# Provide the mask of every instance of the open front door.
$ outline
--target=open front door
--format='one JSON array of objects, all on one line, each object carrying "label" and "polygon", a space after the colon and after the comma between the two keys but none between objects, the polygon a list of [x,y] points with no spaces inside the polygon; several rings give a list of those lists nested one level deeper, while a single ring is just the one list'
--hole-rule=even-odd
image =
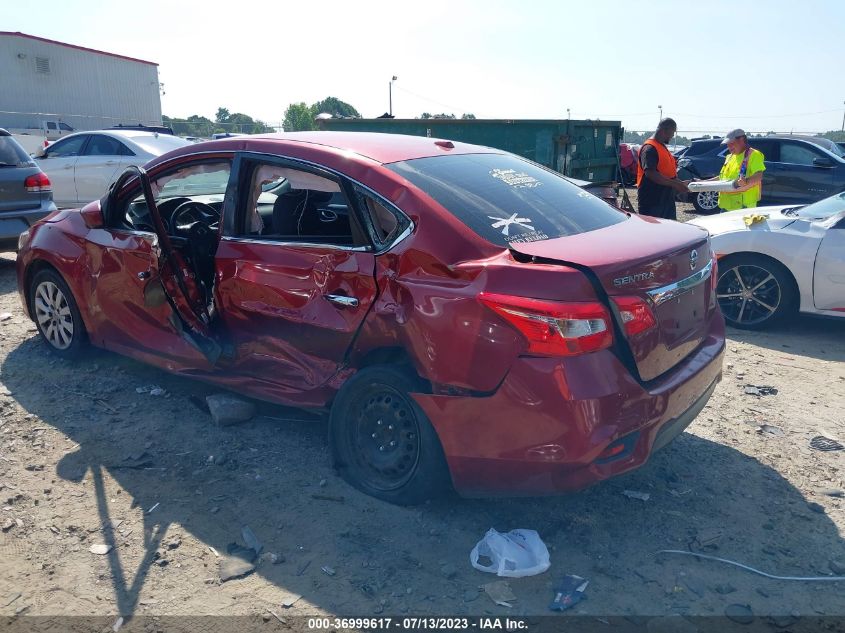
[{"label": "open front door", "polygon": [[[156,333],[143,326],[148,324],[174,334],[198,352],[204,360],[195,364],[209,367],[215,364],[221,353],[220,347],[211,336],[210,327],[211,320],[205,299],[193,272],[181,254],[175,249],[158,209],[147,174],[141,167],[129,166],[113,186],[112,192],[118,192],[131,177],[138,176],[152,232],[114,228],[103,230],[103,260],[113,259],[115,265],[101,270],[98,277],[97,299],[106,314],[126,316],[127,321],[114,323],[112,329],[116,330],[108,340],[123,340],[124,344],[139,349],[145,348],[176,360],[199,361],[197,354],[166,341],[156,342]],[[105,309],[106,305],[115,304],[112,311]]]}]

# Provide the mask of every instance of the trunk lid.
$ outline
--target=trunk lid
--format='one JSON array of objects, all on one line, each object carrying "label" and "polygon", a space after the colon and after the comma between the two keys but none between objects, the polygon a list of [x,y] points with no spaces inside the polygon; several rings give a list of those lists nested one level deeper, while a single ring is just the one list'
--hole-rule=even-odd
[{"label": "trunk lid", "polygon": [[509,246],[520,254],[556,261],[582,269],[593,277],[607,297],[635,296],[645,301],[655,317],[655,326],[636,335],[627,336],[622,329],[622,321],[612,301],[610,305],[636,364],[641,379],[647,381],[655,378],[676,365],[697,348],[706,335],[711,318],[716,308],[710,281],[711,252],[707,232],[696,226],[634,215],[626,221],[593,231],[554,239],[525,243],[513,243]]}]

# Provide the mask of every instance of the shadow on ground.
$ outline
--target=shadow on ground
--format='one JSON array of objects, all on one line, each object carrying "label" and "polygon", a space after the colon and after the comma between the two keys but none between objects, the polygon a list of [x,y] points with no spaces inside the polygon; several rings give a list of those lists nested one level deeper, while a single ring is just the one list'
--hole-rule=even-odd
[{"label": "shadow on ground", "polygon": [[[772,581],[721,565],[679,557],[654,556],[658,549],[690,549],[735,559],[778,575],[815,575],[827,572],[827,560],[843,550],[843,541],[830,517],[813,511],[800,492],[777,472],[731,447],[685,433],[638,472],[565,498],[466,500],[450,497],[416,508],[397,508],[358,494],[335,476],[328,466],[324,422],[264,418],[221,430],[188,399],[212,392],[209,387],[103,352],[74,365],[51,357],[35,337],[11,350],[2,366],[3,382],[20,405],[77,444],[56,464],[44,464],[45,479],[57,476],[76,489],[62,503],[88,504],[107,544],[112,545],[105,581],[110,582],[120,614],[137,613],[141,596],[186,593],[186,605],[212,605],[234,586],[258,600],[267,587],[299,594],[314,607],[341,614],[545,614],[552,595],[552,584],[566,574],[577,574],[591,581],[581,612],[595,615],[721,614],[728,603],[749,604],[757,614],[823,611],[845,615],[845,597],[836,583],[816,584]],[[536,528],[551,550],[552,570],[540,576],[510,581],[517,598],[513,610],[494,605],[477,587],[494,579],[469,567],[468,552],[488,529]],[[164,544],[177,525],[178,531],[223,554],[247,524],[269,550],[286,556],[284,564],[261,564],[253,576],[218,585],[215,557],[188,557],[185,545],[170,552]],[[142,524],[143,546],[119,533],[115,523],[130,517]],[[168,398],[136,393],[136,387],[153,383],[167,389]],[[192,573],[187,586],[172,582],[176,564]],[[649,501],[626,498],[625,489],[650,493]],[[343,501],[323,500],[312,495],[343,496]],[[327,565],[337,574],[332,577],[320,569]]]}]

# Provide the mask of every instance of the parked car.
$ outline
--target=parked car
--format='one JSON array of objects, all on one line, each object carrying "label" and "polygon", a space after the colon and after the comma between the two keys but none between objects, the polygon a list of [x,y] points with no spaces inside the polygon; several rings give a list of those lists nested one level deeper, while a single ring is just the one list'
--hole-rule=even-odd
[{"label": "parked car", "polygon": [[50,180],[41,170],[8,131],[0,128],[0,250],[8,251],[17,249],[19,235],[37,221],[56,210],[53,200]]},{"label": "parked car", "polygon": [[[819,200],[845,189],[845,155],[835,142],[819,137],[788,135],[774,135],[763,137],[749,137],[749,144],[764,153],[766,169],[764,173],[761,205],[783,204],[804,204]],[[678,161],[679,179],[707,179],[719,174],[728,150],[720,139],[693,141],[690,147]],[[698,213],[709,214],[718,210],[718,194],[714,192],[700,192],[689,197]]]},{"label": "parked car", "polygon": [[845,154],[845,142],[836,142],[836,144],[840,149],[844,156]]},{"label": "parked car", "polygon": [[112,129],[90,132],[82,132],[66,136],[36,153],[36,159],[53,184],[54,200],[59,207],[72,207],[103,196],[122,169],[130,165],[139,166],[164,153],[190,144],[190,142],[172,135],[146,131],[126,129]]},{"label": "parked car", "polygon": [[765,218],[748,226],[744,220],[748,210],[729,212],[708,218],[698,218],[690,222],[709,231],[713,248],[719,258],[719,276],[717,284],[717,296],[726,321],[737,328],[757,329],[766,327],[800,312],[845,319],[845,193],[840,193],[806,206],[787,206],[758,208],[753,212]]},{"label": "parked car", "polygon": [[371,495],[396,503],[419,503],[450,484],[465,495],[534,494],[574,490],[640,466],[696,418],[721,378],[725,324],[717,307],[712,273],[714,261],[706,232],[692,225],[626,214],[539,165],[500,150],[416,136],[338,132],[313,132],[223,139],[181,148],[122,174],[106,196],[78,210],[64,210],[26,234],[16,268],[24,306],[50,350],[63,357],[76,357],[87,343],[272,402],[330,411],[330,448],[334,465],[351,484]]}]

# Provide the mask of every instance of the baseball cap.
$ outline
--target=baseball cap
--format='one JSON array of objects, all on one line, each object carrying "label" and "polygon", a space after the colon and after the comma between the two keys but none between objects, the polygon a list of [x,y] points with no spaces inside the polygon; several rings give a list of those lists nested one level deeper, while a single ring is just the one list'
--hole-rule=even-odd
[{"label": "baseball cap", "polygon": [[746,135],[745,131],[739,128],[730,131],[726,133],[723,139],[721,144],[724,145],[730,141],[735,140]]}]

